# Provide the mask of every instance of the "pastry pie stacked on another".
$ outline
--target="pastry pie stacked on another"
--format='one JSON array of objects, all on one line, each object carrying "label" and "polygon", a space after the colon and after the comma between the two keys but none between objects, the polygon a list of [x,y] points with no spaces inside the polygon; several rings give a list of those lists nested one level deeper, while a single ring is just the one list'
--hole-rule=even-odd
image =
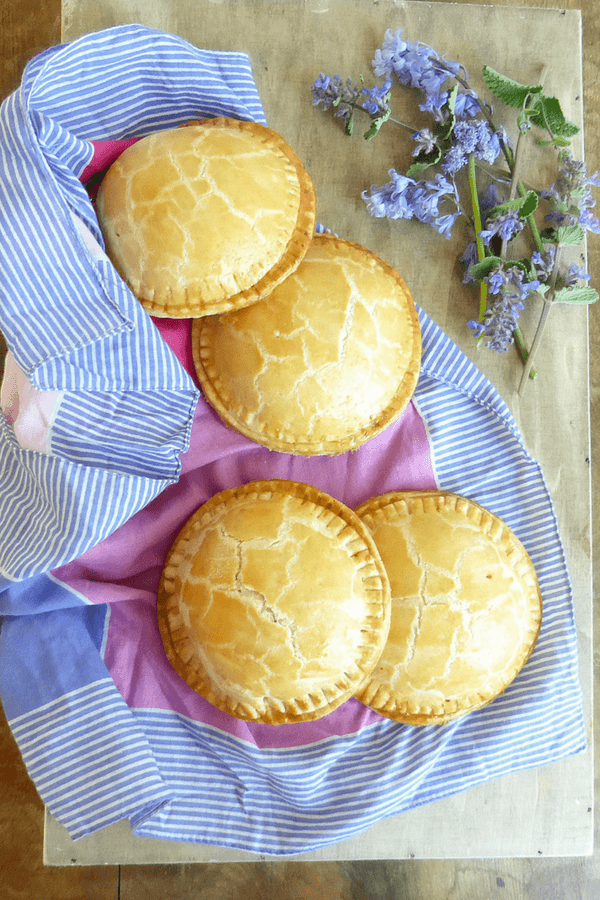
[{"label": "pastry pie stacked on another", "polygon": [[97,197],[97,214],[110,260],[151,315],[175,318],[195,317],[243,307],[266,295],[297,266],[307,250],[314,231],[316,202],[313,185],[300,160],[280,135],[260,124],[223,118],[195,122],[183,127],[153,133],[127,148],[109,169],[102,182]]},{"label": "pastry pie stacked on another", "polygon": [[356,692],[380,657],[389,629],[391,601],[386,572],[369,533],[356,514],[334,498],[309,485],[285,480],[256,481],[215,495],[190,518],[175,541],[165,565],[159,593],[158,621],[167,657],[182,678],[213,705],[238,718],[260,723],[282,724],[314,720],[334,710]]},{"label": "pastry pie stacked on another", "polygon": [[262,301],[245,309],[193,322],[192,340],[195,364],[204,393],[226,424],[270,449],[307,456],[340,454],[358,447],[396,420],[410,401],[418,379],[421,356],[421,337],[417,314],[410,292],[397,272],[371,252],[354,243],[328,235],[315,236],[299,268]]},{"label": "pastry pie stacked on another", "polygon": [[542,619],[542,601],[533,564],[519,540],[499,518],[475,503],[451,493],[441,492],[390,493],[368,501],[356,510],[372,534],[388,572],[392,594],[392,619],[387,644],[373,673],[357,695],[358,699],[384,716],[411,725],[440,724],[484,706],[500,694],[512,682],[530,656],[536,642]]}]

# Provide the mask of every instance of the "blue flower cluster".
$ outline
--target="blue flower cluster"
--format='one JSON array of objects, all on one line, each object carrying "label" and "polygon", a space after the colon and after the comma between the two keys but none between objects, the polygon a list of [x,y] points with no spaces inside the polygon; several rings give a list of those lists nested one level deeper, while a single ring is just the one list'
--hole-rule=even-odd
[{"label": "blue flower cluster", "polygon": [[[593,213],[592,186],[600,186],[599,174],[588,177],[584,162],[576,161],[550,131],[551,141],[559,151],[558,178],[549,190],[538,194],[520,187],[520,197],[513,189],[510,202],[500,201],[494,182],[489,186],[483,198],[478,198],[474,166],[476,160],[493,166],[502,153],[515,180],[518,166],[505,129],[495,129],[491,108],[471,89],[465,67],[440,55],[429,45],[404,39],[402,30],[388,30],[372,61],[374,74],[385,81],[370,88],[321,73],[312,87],[313,103],[325,109],[334,108],[336,116],[346,119],[346,130],[351,134],[352,116],[359,106],[372,117],[371,129],[365,135],[369,140],[390,117],[390,98],[393,82],[414,88],[423,94],[418,109],[431,115],[432,125],[412,131],[414,161],[404,174],[390,168],[388,181],[361,193],[369,214],[377,218],[414,219],[432,226],[443,236],[450,239],[456,221],[464,212],[455,178],[468,165],[473,217],[469,221],[477,233],[460,258],[465,270],[463,282],[483,282],[482,303],[488,295],[487,308],[478,321],[469,322],[470,328],[487,347],[503,353],[513,343],[524,301],[534,292],[576,287],[591,277],[576,263],[561,270],[556,244],[579,242],[579,228],[557,232],[562,226],[577,226],[584,231],[600,232],[600,221]],[[510,91],[535,95],[541,109],[543,98],[539,86],[527,88],[484,67],[484,79],[494,95],[510,106],[515,106]],[[520,262],[506,260],[503,250],[530,222],[538,250]],[[541,236],[532,216],[540,196],[550,202],[549,227]],[[572,137],[574,126],[564,120],[565,137]],[[590,292],[578,302],[590,302]]]},{"label": "blue flower cluster", "polygon": [[[376,75],[386,77],[386,87],[394,77],[402,84],[419,89],[425,96],[420,108],[431,113],[436,123],[446,123],[451,113],[455,118],[451,138],[444,143],[431,129],[423,128],[412,134],[415,145],[413,155],[419,160],[439,150],[441,172],[445,177],[442,182],[427,180],[416,181],[391,170],[391,181],[381,186],[376,185],[362,195],[371,214],[378,217],[401,218],[416,218],[431,225],[447,238],[452,237],[452,228],[460,213],[459,196],[455,185],[447,180],[467,165],[470,154],[493,165],[501,152],[501,135],[492,129],[485,118],[475,118],[482,113],[482,106],[475,92],[467,87],[468,75],[459,63],[441,58],[434,49],[420,42],[411,42],[404,39],[402,30],[388,30],[381,48],[376,51],[372,66]],[[445,87],[447,80],[460,76],[463,87],[455,96],[452,114],[449,108],[450,93]],[[452,211],[441,214],[438,207],[441,199],[450,199],[453,203]]]},{"label": "blue flower cluster", "polygon": [[[450,239],[453,225],[460,214],[459,203],[460,198],[455,183],[449,181],[438,172],[433,180],[425,180],[417,181],[392,169],[389,172],[391,180],[382,186],[372,185],[371,190],[361,193],[369,212],[372,216],[380,218],[385,217],[393,219],[410,219],[415,218],[420,222],[432,225],[442,235]],[[441,213],[439,205],[449,200],[452,205],[452,212]]]},{"label": "blue flower cluster", "polygon": [[600,222],[591,211],[595,204],[591,192],[591,186],[600,186],[599,172],[588,178],[585,162],[580,160],[575,160],[567,150],[562,150],[559,156],[558,171],[558,178],[549,190],[541,192],[540,196],[550,201],[553,208],[546,218],[555,228],[564,225],[579,225],[586,231],[600,234]]},{"label": "blue flower cluster", "polygon": [[361,88],[354,84],[349,77],[344,82],[340,75],[331,76],[321,73],[315,81],[311,89],[313,97],[313,105],[320,105],[323,111],[335,106],[335,115],[343,119],[349,118],[357,105],[357,101],[361,93]]},{"label": "blue flower cluster", "polygon": [[321,73],[315,81],[311,88],[313,99],[313,105],[320,106],[324,111],[334,107],[336,116],[348,122],[352,120],[356,108],[360,107],[370,114],[372,118],[389,116],[390,112],[389,98],[391,87],[391,80],[369,88],[363,85],[357,85],[348,77],[344,82],[340,75],[331,76]]},{"label": "blue flower cluster", "polygon": [[505,267],[498,263],[484,280],[488,283],[490,294],[497,298],[486,311],[482,321],[470,321],[468,324],[478,339],[484,339],[487,347],[498,352],[505,352],[514,341],[514,332],[518,326],[519,313],[524,309],[524,302],[530,294],[535,292],[541,287],[541,281],[537,279],[528,280],[524,269],[518,266]]},{"label": "blue flower cluster", "polygon": [[[445,117],[443,109],[448,102],[449,92],[442,88],[450,75],[457,75],[463,70],[459,63],[442,59],[434,49],[420,42],[412,42],[405,40],[401,29],[394,32],[388,28],[385,35],[382,47],[376,50],[372,65],[375,75],[392,79],[395,75],[401,85],[408,85],[422,91],[426,98],[420,108],[431,113],[437,121],[443,121]],[[477,103],[477,113],[481,109]]]},{"label": "blue flower cluster", "polygon": [[472,154],[478,159],[482,159],[490,164],[494,164],[501,152],[500,134],[492,130],[487,122],[482,119],[471,119],[457,122],[453,130],[453,144],[445,154],[441,166],[443,171],[447,174],[453,174],[468,164],[468,157]]}]

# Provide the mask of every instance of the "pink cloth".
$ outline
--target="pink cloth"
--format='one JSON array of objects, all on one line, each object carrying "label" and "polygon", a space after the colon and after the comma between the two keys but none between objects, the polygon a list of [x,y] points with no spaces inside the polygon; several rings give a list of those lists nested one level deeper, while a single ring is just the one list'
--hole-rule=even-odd
[{"label": "pink cloth", "polygon": [[36,389],[15,361],[13,354],[9,351],[5,357],[4,373],[0,393],[0,408],[8,423],[13,429],[20,446],[24,449],[50,453],[50,443],[51,425],[63,395],[63,391],[43,391]]},{"label": "pink cloth", "polygon": [[102,141],[92,141],[93,149],[93,154],[92,158],[80,176],[80,180],[85,184],[91,178],[112,164],[121,154],[127,147],[139,140],[138,136],[130,139]]}]

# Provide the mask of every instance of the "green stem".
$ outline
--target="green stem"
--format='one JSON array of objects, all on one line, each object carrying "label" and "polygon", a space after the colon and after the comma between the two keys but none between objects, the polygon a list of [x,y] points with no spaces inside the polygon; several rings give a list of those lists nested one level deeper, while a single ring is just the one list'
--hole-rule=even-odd
[{"label": "green stem", "polygon": [[520,397],[523,395],[526,385],[531,374],[531,366],[536,356],[553,302],[554,294],[559,270],[560,258],[562,254],[562,245],[558,244],[556,250],[554,264],[549,284],[549,289],[548,296],[544,296],[544,304],[540,318],[532,344],[521,379],[518,391]]},{"label": "green stem", "polygon": [[[470,154],[468,168],[470,190],[474,224],[478,261],[481,262],[486,255],[484,243],[480,235],[483,227],[477,189],[475,169],[475,158],[473,154]],[[488,286],[485,281],[480,281],[480,288],[479,321],[483,321],[484,314],[487,308],[487,302]]]}]

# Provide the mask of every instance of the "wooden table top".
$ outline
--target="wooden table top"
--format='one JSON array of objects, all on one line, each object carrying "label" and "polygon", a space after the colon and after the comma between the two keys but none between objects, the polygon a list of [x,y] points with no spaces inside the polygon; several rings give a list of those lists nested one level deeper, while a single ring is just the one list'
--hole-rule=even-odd
[{"label": "wooden table top", "polygon": [[[179,34],[199,47],[248,52],[269,124],[285,137],[311,172],[318,195],[318,219],[337,233],[374,250],[402,273],[416,300],[491,380],[512,410],[530,453],[540,462],[554,501],[573,581],[587,717],[591,736],[591,635],[590,464],[588,322],[586,310],[554,309],[538,362],[539,376],[521,398],[517,392],[521,367],[513,353],[501,355],[475,348],[467,323],[477,299],[462,283],[455,262],[465,244],[465,232],[448,242],[424,225],[371,219],[365,212],[360,190],[385,180],[399,137],[390,130],[372,143],[342,137],[338,122],[311,107],[310,86],[319,72],[368,75],[374,48],[381,44],[386,27],[401,27],[407,37],[424,41],[465,64],[475,91],[483,88],[479,73],[486,63],[524,83],[536,83],[542,70],[545,47],[554,47],[545,88],[559,97],[568,119],[583,121],[580,11],[418,2],[365,4],[359,0],[286,0],[279,2],[236,0],[181,0],[177,3],[63,0],[63,40],[70,40],[86,32],[131,20]],[[377,825],[358,839],[299,858],[306,859],[401,858],[416,854],[420,857],[582,855],[591,852],[593,774],[591,753],[541,769],[518,773]],[[46,849],[49,862],[71,855],[89,862],[148,862],[148,852],[164,861],[250,859],[252,855],[215,848],[171,847],[128,839],[123,826],[78,843],[77,850],[65,843],[65,833],[49,818]],[[532,149],[526,163],[526,174],[532,181],[544,173],[545,157]],[[523,313],[523,332],[530,337],[535,327],[534,311]],[[448,830],[447,821],[461,824]]]}]

